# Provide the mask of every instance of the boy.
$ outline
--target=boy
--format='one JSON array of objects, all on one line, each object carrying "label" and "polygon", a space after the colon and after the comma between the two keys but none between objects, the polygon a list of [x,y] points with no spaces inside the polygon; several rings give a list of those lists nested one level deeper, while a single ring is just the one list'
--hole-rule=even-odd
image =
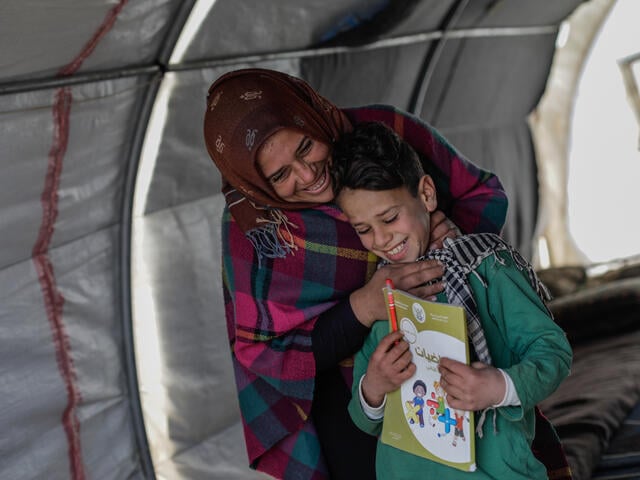
[{"label": "boy", "polygon": [[[463,472],[378,442],[376,468],[379,480],[393,480],[425,478],[526,480],[547,478],[545,466],[533,456],[530,448],[534,433],[534,406],[554,391],[569,372],[572,353],[564,333],[555,323],[540,296],[544,289],[530,266],[516,251],[497,236],[489,234],[468,235],[445,241],[443,250],[428,251],[430,214],[437,208],[436,190],[432,178],[425,174],[415,152],[393,132],[380,123],[357,125],[353,132],[343,137],[334,147],[332,168],[335,179],[336,201],[358,234],[364,246],[387,263],[413,262],[427,257],[440,259],[445,265],[445,294],[438,294],[438,301],[462,305],[466,309],[472,355],[476,361],[470,366],[445,358],[439,362],[440,382],[452,409],[478,411],[476,435],[476,472]],[[390,333],[386,320],[375,323],[363,347],[355,358],[353,395],[348,409],[357,426],[371,435],[380,435],[386,394],[396,389],[416,371],[401,331]]]}]

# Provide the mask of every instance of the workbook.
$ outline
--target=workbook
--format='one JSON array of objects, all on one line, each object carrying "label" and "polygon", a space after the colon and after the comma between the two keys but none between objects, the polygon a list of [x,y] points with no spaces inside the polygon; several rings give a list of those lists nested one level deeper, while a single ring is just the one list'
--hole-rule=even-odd
[{"label": "workbook", "polygon": [[386,444],[464,471],[476,470],[475,457],[474,417],[472,412],[452,409],[447,402],[445,393],[439,382],[438,362],[441,357],[447,357],[469,364],[469,348],[465,312],[462,307],[423,300],[403,291],[386,287],[386,291],[391,329],[398,328],[404,333],[405,340],[409,343],[416,370],[415,374],[398,389],[387,396],[381,441]]}]

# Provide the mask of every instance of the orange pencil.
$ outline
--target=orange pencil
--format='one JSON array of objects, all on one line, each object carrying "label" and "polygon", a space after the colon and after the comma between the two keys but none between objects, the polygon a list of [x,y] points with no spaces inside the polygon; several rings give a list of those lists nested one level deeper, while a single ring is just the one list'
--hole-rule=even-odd
[{"label": "orange pencil", "polygon": [[397,331],[398,329],[397,318],[395,309],[395,305],[393,293],[394,286],[392,280],[387,278],[386,280],[387,290],[387,299],[388,303],[391,326],[392,331]]}]

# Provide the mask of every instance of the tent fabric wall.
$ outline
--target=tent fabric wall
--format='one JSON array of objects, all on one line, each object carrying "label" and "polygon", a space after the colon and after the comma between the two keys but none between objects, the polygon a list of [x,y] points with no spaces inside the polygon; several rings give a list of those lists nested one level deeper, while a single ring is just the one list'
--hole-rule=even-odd
[{"label": "tent fabric wall", "polygon": [[[3,169],[0,178],[0,292],[1,384],[0,423],[0,477],[14,479],[261,478],[247,467],[223,317],[219,254],[220,179],[204,148],[201,130],[207,88],[221,73],[245,66],[264,66],[301,76],[341,106],[386,102],[411,110],[425,71],[430,72],[420,115],[440,129],[471,160],[500,174],[512,201],[506,236],[528,250],[537,206],[534,156],[525,119],[542,92],[552,57],[557,26],[581,1],[565,0],[540,4],[535,1],[415,1],[405,18],[377,36],[368,30],[365,44],[349,48],[334,45],[317,51],[324,38],[352,14],[367,19],[390,2],[358,0],[216,1],[181,57],[174,50],[195,2],[138,0],[51,1],[9,0],[0,5],[0,153]],[[138,386],[145,414],[146,436],[139,417]],[[136,370],[132,370],[132,334],[135,338]],[[154,469],[150,469],[147,440],[153,452]],[[459,34],[443,41],[444,32]],[[459,32],[480,27],[489,30]]]},{"label": "tent fabric wall", "polygon": [[[0,468],[2,478],[66,478],[72,470],[78,475],[91,473],[98,478],[141,478],[135,455],[136,444],[133,437],[122,350],[123,335],[120,314],[119,275],[121,207],[130,137],[127,125],[137,112],[137,78],[129,78],[116,81],[89,83],[61,89],[49,89],[0,96],[2,159],[3,163],[1,224],[3,233],[1,281],[2,390]],[[103,455],[108,445],[109,455]]]}]

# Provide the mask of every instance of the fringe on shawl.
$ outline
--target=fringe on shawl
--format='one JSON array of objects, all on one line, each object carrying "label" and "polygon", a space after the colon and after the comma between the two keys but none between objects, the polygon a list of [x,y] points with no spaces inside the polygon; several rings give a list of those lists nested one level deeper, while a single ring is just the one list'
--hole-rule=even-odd
[{"label": "fringe on shawl", "polygon": [[246,236],[253,246],[258,257],[259,266],[261,266],[263,258],[283,258],[291,252],[297,250],[297,246],[294,242],[290,228],[297,228],[297,226],[288,220],[287,216],[279,209],[271,209],[268,212],[270,218],[259,217],[256,223],[263,224],[246,232]]}]

